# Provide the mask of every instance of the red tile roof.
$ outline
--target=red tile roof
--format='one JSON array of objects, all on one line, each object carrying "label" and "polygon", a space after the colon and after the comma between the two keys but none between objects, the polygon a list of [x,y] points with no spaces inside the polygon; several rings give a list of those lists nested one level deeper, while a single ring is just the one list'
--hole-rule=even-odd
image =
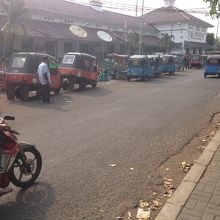
[{"label": "red tile roof", "polygon": [[[102,21],[102,22],[118,24],[124,26],[126,20],[126,22],[128,27],[130,26],[139,27],[140,23],[140,18],[135,17],[118,13],[107,11],[106,10],[100,11],[94,9],[88,5],[84,5],[70,2],[62,0],[24,0],[25,2],[26,7],[30,9],[54,13],[69,16],[74,18],[75,17],[91,20]],[[149,25],[145,26],[150,30],[156,30],[153,26]]]},{"label": "red tile roof", "polygon": [[147,23],[152,24],[164,24],[182,22],[186,22],[186,23],[198,25],[204,27],[213,27],[212,25],[202,20],[195,17],[184,11],[174,7],[163,7],[158,9],[157,9],[148,13],[144,15],[144,19]]}]

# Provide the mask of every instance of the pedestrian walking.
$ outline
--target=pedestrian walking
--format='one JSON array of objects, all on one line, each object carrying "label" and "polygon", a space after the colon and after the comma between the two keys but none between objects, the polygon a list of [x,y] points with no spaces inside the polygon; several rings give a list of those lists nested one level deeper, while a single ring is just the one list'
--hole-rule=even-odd
[{"label": "pedestrian walking", "polygon": [[0,92],[4,90],[5,90],[6,86],[5,76],[6,68],[5,59],[3,56],[0,60]]},{"label": "pedestrian walking", "polygon": [[51,103],[50,96],[50,91],[51,79],[49,69],[48,67],[49,63],[49,59],[48,57],[44,57],[43,60],[38,67],[37,74],[38,74],[38,78],[42,87],[42,99],[43,103]]},{"label": "pedestrian walking", "polygon": [[184,59],[185,67],[186,71],[187,70],[189,69],[190,61],[189,56],[187,54]]}]

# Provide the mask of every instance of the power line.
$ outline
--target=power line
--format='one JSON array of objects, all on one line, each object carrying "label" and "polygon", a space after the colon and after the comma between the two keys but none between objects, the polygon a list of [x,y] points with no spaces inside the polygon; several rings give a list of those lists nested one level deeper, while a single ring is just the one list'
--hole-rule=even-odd
[{"label": "power line", "polygon": [[[117,3],[109,1],[103,1],[103,6],[101,6],[105,9],[115,10],[120,11],[125,11],[134,12],[135,14],[136,9],[136,5],[132,5],[120,3]],[[179,11],[181,11],[196,14],[208,14],[210,10],[207,6],[206,8],[199,8],[183,9],[179,9]],[[163,10],[163,8],[156,8],[148,7],[144,7],[144,13],[146,13],[150,12],[154,10]],[[66,0],[70,2],[71,2],[88,6],[91,6],[89,5],[91,4],[76,0]],[[143,7],[139,6],[137,8],[138,12],[141,12],[142,8]]]}]

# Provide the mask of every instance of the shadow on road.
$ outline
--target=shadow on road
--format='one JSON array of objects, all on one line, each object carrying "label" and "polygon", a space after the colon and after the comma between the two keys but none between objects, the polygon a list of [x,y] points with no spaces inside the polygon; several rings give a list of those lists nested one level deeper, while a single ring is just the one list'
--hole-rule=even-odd
[{"label": "shadow on road", "polygon": [[70,94],[62,93],[58,95],[51,96],[51,101],[54,103],[50,104],[46,104],[42,103],[41,99],[35,96],[30,96],[28,100],[24,102],[17,99],[9,101],[11,105],[17,105],[29,107],[34,108],[46,109],[45,110],[51,109],[59,111],[67,111],[64,107],[64,106],[69,104],[72,102],[72,98]]},{"label": "shadow on road", "polygon": [[155,84],[160,84],[169,83],[171,81],[175,80],[176,78],[183,77],[189,77],[185,74],[179,73],[177,73],[173,75],[165,74],[161,75],[158,77],[151,77],[147,79],[144,81],[140,79],[133,79],[128,83],[138,83]]},{"label": "shadow on road", "polygon": [[54,189],[47,183],[41,182],[39,182],[34,185],[28,189],[19,191],[16,197],[16,201],[14,202],[9,202],[4,204],[0,204],[0,219],[3,220],[10,220],[14,219],[19,220],[26,220],[30,219],[35,220],[46,220],[47,218],[47,214],[49,209],[52,205],[55,199]]},{"label": "shadow on road", "polygon": [[218,76],[212,76],[210,75],[205,78],[207,79],[216,79],[214,80],[219,79],[220,79]]},{"label": "shadow on road", "polygon": [[100,87],[93,88],[87,87],[86,88],[82,89],[84,90],[76,89],[74,95],[88,96],[95,97],[100,97],[108,95],[108,94],[112,94],[112,91],[108,89]]}]

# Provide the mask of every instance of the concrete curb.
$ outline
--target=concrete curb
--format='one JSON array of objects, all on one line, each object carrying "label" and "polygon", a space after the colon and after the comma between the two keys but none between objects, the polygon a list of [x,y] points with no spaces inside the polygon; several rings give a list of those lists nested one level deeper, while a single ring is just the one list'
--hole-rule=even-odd
[{"label": "concrete curb", "polygon": [[169,200],[168,199],[165,205],[156,218],[156,220],[176,220],[178,217],[182,209],[186,203],[194,189],[196,185],[199,181],[204,173],[207,167],[211,161],[220,144],[220,131],[218,131],[212,140],[208,145],[202,154],[186,176],[185,177],[180,185]]}]

